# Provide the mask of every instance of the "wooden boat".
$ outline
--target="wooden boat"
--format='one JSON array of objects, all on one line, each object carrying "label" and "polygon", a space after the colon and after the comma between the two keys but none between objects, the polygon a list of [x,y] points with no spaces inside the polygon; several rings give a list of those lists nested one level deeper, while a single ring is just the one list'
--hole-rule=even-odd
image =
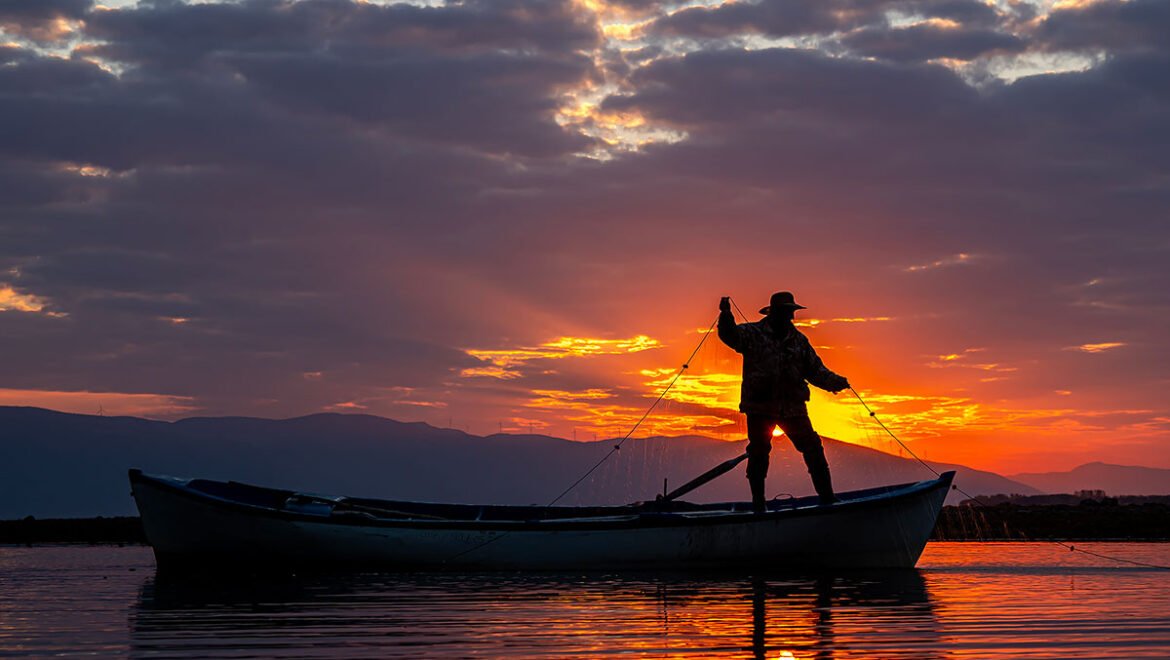
[{"label": "wooden boat", "polygon": [[816,497],[770,501],[767,512],[753,514],[747,502],[700,504],[678,501],[650,502],[619,506],[567,507],[441,504],[316,495],[231,482],[154,476],[130,469],[129,477],[146,535],[160,567],[239,569],[287,568],[333,570],[422,567],[444,568],[567,570],[589,569],[736,568],[761,564],[773,568],[901,568],[915,565],[930,535],[955,473],[947,472],[933,480],[840,493],[838,503],[820,507]]}]

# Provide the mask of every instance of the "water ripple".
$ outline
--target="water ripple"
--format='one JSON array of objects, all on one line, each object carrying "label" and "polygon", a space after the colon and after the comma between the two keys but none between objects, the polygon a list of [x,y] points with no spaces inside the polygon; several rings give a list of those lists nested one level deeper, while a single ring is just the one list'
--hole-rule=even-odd
[{"label": "water ripple", "polygon": [[[1170,658],[1170,573],[1115,566],[1045,544],[942,544],[931,544],[918,570],[828,575],[750,574],[650,574],[396,573],[241,580],[173,579],[156,575],[149,551],[143,548],[83,547],[0,548],[0,656],[76,655],[169,658],[507,657],[524,658],[604,657],[891,658]],[[1100,550],[1164,564],[1170,555],[1166,544],[1103,544]]]}]

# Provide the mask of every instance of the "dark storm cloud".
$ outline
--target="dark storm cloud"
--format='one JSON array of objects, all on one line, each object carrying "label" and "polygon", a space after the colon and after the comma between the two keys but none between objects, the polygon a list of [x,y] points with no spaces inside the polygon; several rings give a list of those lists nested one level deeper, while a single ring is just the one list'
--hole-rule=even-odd
[{"label": "dark storm cloud", "polygon": [[13,98],[17,96],[33,96],[43,93],[47,94],[77,92],[107,83],[111,80],[109,75],[93,64],[79,60],[39,57],[21,49],[12,49],[12,53],[9,61],[15,65],[0,69],[0,88],[6,97]]},{"label": "dark storm cloud", "polygon": [[989,29],[946,28],[928,24],[922,24],[900,29],[869,28],[856,31],[844,37],[841,42],[860,55],[902,62],[925,61],[938,58],[951,58],[961,60],[970,60],[993,52],[1012,53],[1023,51],[1027,43],[1018,37]]},{"label": "dark storm cloud", "polygon": [[[565,133],[552,122],[556,91],[590,74],[592,62],[575,51],[594,43],[597,35],[559,4],[473,3],[443,10],[316,1],[295,4],[262,1],[242,4],[144,7],[135,10],[94,12],[86,22],[89,35],[109,42],[84,51],[132,68],[120,81],[105,74],[105,85],[55,98],[31,95],[12,101],[4,145],[49,135],[65,150],[83,151],[85,144],[104,139],[119,145],[96,145],[95,154],[54,155],[127,168],[137,147],[187,155],[206,151],[206,135],[225,137],[248,153],[271,153],[254,142],[276,143],[268,122],[289,124],[288,111],[320,113],[376,124],[379,130],[400,131],[411,139],[432,138],[465,146],[479,140],[484,150],[549,156],[585,148],[586,140]],[[14,93],[22,83],[56,88],[101,82],[101,73],[93,64],[37,59],[7,73]],[[274,106],[264,105],[256,89],[276,97]],[[431,16],[436,14],[456,14],[446,19]]]},{"label": "dark storm cloud", "polygon": [[82,17],[93,5],[92,0],[6,0],[0,7],[0,21],[22,22],[47,20],[60,17],[76,19]]},{"label": "dark storm cloud", "polygon": [[1170,4],[1159,0],[1133,0],[1129,2],[1100,2],[1054,11],[1040,23],[1035,33],[1039,45],[1056,50],[1093,50],[1126,51],[1140,49],[1166,50],[1167,36],[1170,32]]},{"label": "dark storm cloud", "polygon": [[10,34],[40,42],[50,42],[55,41],[69,34],[69,30],[63,30],[58,21],[81,19],[93,5],[92,0],[5,0],[0,6],[0,29]]},{"label": "dark storm cloud", "polygon": [[692,7],[659,18],[650,28],[655,34],[699,38],[718,38],[748,34],[756,34],[778,37],[831,33],[850,30],[869,25],[885,27],[887,12],[896,12],[907,16],[948,19],[973,27],[994,25],[1000,17],[988,4],[971,0],[766,0],[759,2],[744,2],[728,3],[714,7]]},{"label": "dark storm cloud", "polygon": [[[997,84],[978,91],[945,67],[835,58],[810,50],[773,49],[757,51],[729,50],[697,53],[643,67],[635,77],[636,94],[609,98],[606,106],[615,110],[637,110],[693,134],[694,139],[677,149],[719,150],[734,143],[735,176],[750,176],[753,169],[763,175],[802,175],[828,159],[852,172],[882,181],[888,175],[922,174],[922,183],[951,181],[955,186],[983,182],[1014,188],[1021,185],[1068,183],[1103,176],[1131,183],[1168,164],[1158,145],[1167,132],[1167,55],[1158,53],[1120,55],[1090,71],[1024,78],[1010,85]],[[894,173],[876,161],[922,168]],[[713,173],[728,164],[712,166]]]},{"label": "dark storm cloud", "polygon": [[[695,53],[679,59],[662,60],[639,71],[634,84],[643,91],[626,97],[613,97],[608,102],[611,109],[638,109],[686,130],[725,132],[743,135],[767,127],[782,128],[786,125],[801,129],[823,127],[827,130],[857,132],[876,124],[895,131],[898,126],[921,127],[920,115],[930,114],[943,118],[949,113],[967,113],[979,94],[950,72],[940,67],[894,65],[878,62],[827,57],[813,50],[770,49],[753,51],[730,50]],[[757,138],[769,139],[769,133],[756,133]]]},{"label": "dark storm cloud", "polygon": [[6,64],[15,62],[23,58],[26,52],[21,47],[13,45],[0,45],[0,64]]},{"label": "dark storm cloud", "polygon": [[179,3],[114,12],[93,12],[87,20],[87,33],[110,42],[96,50],[105,55],[144,67],[214,67],[216,55],[224,53],[311,53],[317,51],[372,55],[417,52],[470,55],[502,51],[531,54],[539,52],[544,59],[567,56],[597,44],[599,37],[595,26],[573,13],[569,2],[535,2],[528,0],[475,1],[440,7],[418,7],[405,4],[388,5],[360,4],[342,0],[250,0],[238,3],[189,5]]},{"label": "dark storm cloud", "polygon": [[548,88],[580,80],[590,69],[586,59],[572,63],[542,62],[510,55],[483,55],[467,60],[437,60],[433,58],[372,59],[332,58],[309,55],[301,57],[241,57],[232,62],[233,67],[284,108],[343,117],[414,137],[482,147],[489,151],[539,156],[556,155],[586,147],[586,141],[573,138],[549,120],[556,107],[556,99],[549,96]]},{"label": "dark storm cloud", "polygon": [[681,10],[657,20],[652,27],[654,32],[661,35],[703,38],[717,38],[746,33],[779,36],[831,32],[870,20],[870,11],[851,12],[848,16],[835,13],[842,3],[820,0],[798,0],[793,2],[732,3],[712,8],[696,7]]},{"label": "dark storm cloud", "polygon": [[[911,14],[920,14],[928,18],[948,19],[967,27],[989,27],[1002,21],[1005,17],[991,4],[974,0],[908,0],[895,5],[898,9]],[[1011,3],[1009,12],[1016,17],[1031,17],[1031,12],[1027,6],[1020,3]]]},{"label": "dark storm cloud", "polygon": [[[415,243],[474,214],[476,191],[510,184],[500,156],[560,158],[591,143],[558,127],[552,119],[559,90],[591,74],[592,62],[575,52],[596,42],[595,28],[559,3],[466,3],[448,8],[381,7],[343,2],[251,3],[191,6],[171,2],[86,15],[88,35],[106,43],[80,47],[69,60],[6,47],[0,75],[0,188],[11,192],[0,201],[0,280],[45,300],[57,317],[28,313],[0,315],[8,346],[6,387],[169,392],[194,395],[215,410],[246,400],[275,414],[320,408],[363,388],[433,386],[475,362],[454,346],[471,344],[463,330],[418,305],[443,283],[414,282]],[[93,59],[117,66],[120,76],[100,67]]]}]

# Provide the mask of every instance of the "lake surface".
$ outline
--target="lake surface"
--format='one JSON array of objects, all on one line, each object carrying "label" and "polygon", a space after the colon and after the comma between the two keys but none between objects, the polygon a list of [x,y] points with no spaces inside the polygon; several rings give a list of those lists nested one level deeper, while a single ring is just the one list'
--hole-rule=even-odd
[{"label": "lake surface", "polygon": [[[1170,571],[1121,566],[1045,543],[931,543],[916,570],[837,575],[747,574],[646,574],[394,573],[240,581],[170,580],[156,576],[150,550],[142,547],[0,547],[0,656],[72,655],[186,658],[205,657],[494,657],[539,658],[591,657],[900,658],[1170,658]],[[1170,544],[1083,544],[1083,548],[1153,563],[1170,564]]]}]

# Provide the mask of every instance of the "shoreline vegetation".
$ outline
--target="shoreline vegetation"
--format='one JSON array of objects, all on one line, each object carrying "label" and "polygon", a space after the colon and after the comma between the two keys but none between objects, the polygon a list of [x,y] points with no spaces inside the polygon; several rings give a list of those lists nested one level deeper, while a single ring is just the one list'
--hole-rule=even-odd
[{"label": "shoreline vegetation", "polygon": [[[1106,498],[1098,500],[1086,499],[1074,504],[1031,504],[1004,498],[995,504],[976,506],[965,504],[943,507],[931,541],[1170,541],[1170,497],[1145,498],[1126,504],[1126,498]],[[110,517],[55,519],[37,519],[31,516],[23,519],[0,521],[0,545],[57,544],[145,545],[146,541],[139,517]]]},{"label": "shoreline vegetation", "polygon": [[1132,503],[1124,503],[1125,498],[1104,497],[1100,500],[1086,499],[1076,504],[1020,503],[1033,498],[1015,498],[975,505],[965,502],[957,506],[944,506],[930,540],[964,541],[1170,541],[1170,497],[1143,497]]}]

